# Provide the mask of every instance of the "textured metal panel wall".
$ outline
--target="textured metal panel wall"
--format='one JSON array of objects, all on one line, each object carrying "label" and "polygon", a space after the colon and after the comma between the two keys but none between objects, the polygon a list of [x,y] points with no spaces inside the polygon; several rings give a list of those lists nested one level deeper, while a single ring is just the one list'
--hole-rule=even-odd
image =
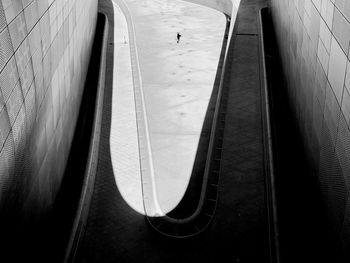
[{"label": "textured metal panel wall", "polygon": [[350,32],[350,1],[346,0],[271,0],[272,12],[288,85],[289,96],[299,123],[305,142],[315,169],[334,230],[343,246],[345,252],[349,250],[350,244],[350,202],[349,198],[350,180],[350,66],[349,58]]},{"label": "textured metal panel wall", "polygon": [[38,216],[50,208],[59,189],[68,155],[77,118],[90,52],[95,27],[97,12],[97,0],[1,0],[0,5],[0,209],[13,209],[25,216]]}]

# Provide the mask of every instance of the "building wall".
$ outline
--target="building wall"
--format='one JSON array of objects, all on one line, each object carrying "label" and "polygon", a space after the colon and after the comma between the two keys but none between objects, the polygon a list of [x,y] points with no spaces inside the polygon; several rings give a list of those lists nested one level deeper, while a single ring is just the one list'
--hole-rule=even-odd
[{"label": "building wall", "polygon": [[314,172],[318,179],[335,233],[348,252],[350,244],[350,202],[349,198],[350,180],[350,73],[349,53],[350,33],[350,0],[271,0],[272,11],[288,87],[289,96],[297,119],[304,138],[305,144],[314,168]]},{"label": "building wall", "polygon": [[0,188],[0,209],[15,209],[23,215],[37,215],[50,208],[59,189],[69,152],[77,118],[94,32],[97,13],[97,0],[0,0],[0,7]]}]

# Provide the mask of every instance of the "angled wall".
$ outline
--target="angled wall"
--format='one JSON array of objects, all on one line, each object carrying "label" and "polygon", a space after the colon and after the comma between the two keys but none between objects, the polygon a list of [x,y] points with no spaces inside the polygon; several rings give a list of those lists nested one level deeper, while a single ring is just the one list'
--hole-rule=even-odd
[{"label": "angled wall", "polygon": [[14,210],[22,215],[31,216],[36,216],[49,210],[59,189],[69,152],[77,118],[86,72],[89,60],[91,44],[94,33],[97,11],[97,0],[1,0],[0,5],[0,185],[0,210]]},{"label": "angled wall", "polygon": [[312,163],[314,168],[314,172],[318,179],[331,222],[333,226],[333,231],[337,236],[345,251],[349,251],[350,241],[350,201],[349,197],[350,181],[350,70],[349,54],[350,34],[350,0],[308,0],[302,1],[280,0],[271,0],[272,11],[284,68],[284,72],[287,80],[290,100],[307,148]]}]

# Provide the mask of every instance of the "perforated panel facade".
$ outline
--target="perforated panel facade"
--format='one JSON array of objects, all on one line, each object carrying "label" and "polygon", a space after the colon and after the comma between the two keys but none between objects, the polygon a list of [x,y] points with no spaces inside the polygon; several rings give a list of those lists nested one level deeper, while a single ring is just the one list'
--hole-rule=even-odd
[{"label": "perforated panel facade", "polygon": [[22,214],[31,216],[36,213],[45,213],[45,209],[50,208],[60,187],[61,181],[68,155],[76,122],[94,34],[97,12],[97,0],[0,0],[0,209],[9,208],[15,208]]},{"label": "perforated panel facade", "polygon": [[349,197],[350,183],[350,66],[349,48],[350,42],[350,0],[271,0],[273,18],[283,61],[285,74],[287,79],[289,96],[299,123],[306,145],[315,168],[315,173],[319,180],[323,195],[334,230],[343,246],[345,252],[349,252],[350,242],[350,201]]}]

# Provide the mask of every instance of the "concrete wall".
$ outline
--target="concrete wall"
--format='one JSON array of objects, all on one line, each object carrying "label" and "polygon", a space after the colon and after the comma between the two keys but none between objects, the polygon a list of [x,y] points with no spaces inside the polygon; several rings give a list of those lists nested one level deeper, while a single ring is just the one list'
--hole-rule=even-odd
[{"label": "concrete wall", "polygon": [[274,21],[288,85],[289,97],[294,108],[294,112],[303,135],[306,146],[323,194],[325,203],[336,235],[343,246],[345,251],[349,251],[350,243],[350,201],[349,197],[350,181],[350,73],[349,53],[350,33],[350,0],[271,0]]},{"label": "concrete wall", "polygon": [[97,12],[97,0],[0,0],[0,164],[0,209],[16,209],[19,213],[27,215],[39,214],[50,208],[60,187],[62,177],[69,152],[77,118],[94,32]]}]

